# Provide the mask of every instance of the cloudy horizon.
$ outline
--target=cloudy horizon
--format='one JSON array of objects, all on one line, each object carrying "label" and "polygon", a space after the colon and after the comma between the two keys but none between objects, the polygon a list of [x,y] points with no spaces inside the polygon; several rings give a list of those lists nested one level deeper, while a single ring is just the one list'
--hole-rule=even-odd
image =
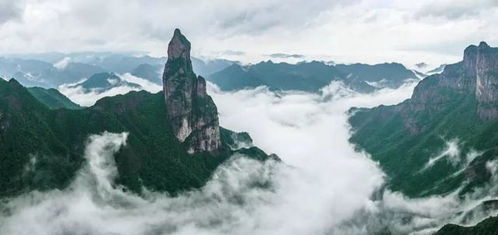
[{"label": "cloudy horizon", "polygon": [[194,56],[205,58],[224,58],[249,63],[270,59],[277,61],[321,60],[342,63],[360,62],[365,63],[400,62],[410,67],[424,61],[432,66],[459,61],[466,46],[486,41],[491,45],[498,44],[498,29],[492,25],[498,18],[498,2],[491,0],[438,0],[422,0],[415,3],[398,0],[384,0],[380,1],[362,0],[347,1],[343,0],[322,1],[314,0],[304,2],[297,0],[254,1],[249,4],[238,1],[219,0],[206,2],[185,1],[181,2],[166,1],[154,4],[139,0],[123,2],[115,0],[103,2],[99,1],[22,0],[18,1],[0,0],[0,37],[2,41],[0,52],[4,54],[21,53],[99,51],[142,51],[154,56],[164,56],[174,28],[180,28],[193,44]]}]

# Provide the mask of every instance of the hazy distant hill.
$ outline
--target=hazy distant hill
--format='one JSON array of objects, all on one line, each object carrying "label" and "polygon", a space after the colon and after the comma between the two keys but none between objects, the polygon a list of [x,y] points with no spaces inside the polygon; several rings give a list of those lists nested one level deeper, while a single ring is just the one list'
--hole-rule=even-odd
[{"label": "hazy distant hill", "polygon": [[281,63],[273,63],[271,60],[253,65],[245,66],[235,64],[209,76],[208,79],[217,85],[223,90],[237,90],[245,88],[251,88],[259,86],[266,86],[273,90],[295,90],[312,92],[316,92],[333,81],[341,81],[352,89],[361,92],[371,92],[377,89],[386,87],[393,88],[397,88],[408,79],[416,79],[417,77],[413,72],[407,69],[403,65],[395,63],[372,65],[359,64],[345,65],[329,65],[323,62],[314,61],[312,62],[303,62],[295,64]]},{"label": "hazy distant hill", "polygon": [[63,84],[76,82],[93,74],[106,71],[101,67],[89,64],[77,63],[68,63],[62,67],[57,68],[52,64],[43,61],[26,59],[8,58],[0,58],[0,75],[9,78],[16,78],[21,83],[27,86],[54,87]]},{"label": "hazy distant hill", "polygon": [[[55,88],[63,84],[75,83],[81,80],[89,78],[93,74],[105,72],[118,74],[129,73],[143,78],[155,83],[160,84],[162,79],[162,71],[167,58],[163,57],[137,56],[133,53],[88,52],[82,53],[72,53],[68,54],[58,53],[29,54],[25,55],[16,55],[0,57],[0,76],[7,78],[15,78],[22,84],[29,87],[34,86],[49,88]],[[230,66],[233,62],[225,60],[216,59],[207,61],[193,58],[193,65],[194,69],[198,70],[200,75],[206,76]]]},{"label": "hazy distant hill", "polygon": [[125,86],[138,89],[142,87],[138,84],[126,81],[120,77],[113,73],[107,73],[98,73],[91,76],[84,81],[67,87],[72,88],[77,88],[77,87],[81,88],[83,92],[95,92],[100,93],[109,90],[113,88]]}]

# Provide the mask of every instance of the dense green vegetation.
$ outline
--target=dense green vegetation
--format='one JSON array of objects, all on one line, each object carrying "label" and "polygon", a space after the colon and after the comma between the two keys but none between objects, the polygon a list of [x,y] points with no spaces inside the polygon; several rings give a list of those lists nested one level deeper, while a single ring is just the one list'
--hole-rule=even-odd
[{"label": "dense green vegetation", "polygon": [[[65,187],[72,179],[84,160],[83,157],[84,145],[89,135],[102,133],[106,131],[116,133],[129,132],[127,144],[115,156],[119,176],[116,181],[134,192],[140,193],[143,185],[150,190],[164,191],[175,194],[181,191],[202,186],[217,167],[234,153],[226,144],[219,152],[211,154],[203,154],[189,155],[186,151],[186,147],[176,139],[167,120],[163,93],[153,94],[142,91],[101,99],[92,107],[78,110],[62,109],[51,109],[37,100],[29,91],[13,79],[8,82],[0,79],[0,197],[18,194],[25,191],[34,189],[43,190]],[[269,157],[256,148],[239,150],[241,152],[257,152],[256,159],[265,159]]]},{"label": "dense green vegetation", "polygon": [[[498,121],[482,121],[476,113],[477,103],[474,94],[436,85],[440,75],[434,75],[425,79],[418,85],[412,98],[400,104],[393,106],[382,106],[371,109],[355,109],[351,111],[354,115],[349,119],[354,132],[350,140],[357,144],[358,148],[366,150],[380,165],[387,174],[390,187],[394,190],[399,190],[410,196],[419,196],[448,193],[460,187],[464,193],[476,186],[481,185],[489,179],[490,175],[484,164],[495,156],[498,142]],[[428,165],[429,161],[444,152],[446,145],[446,141],[457,140],[460,152],[453,163],[448,155],[432,165]],[[481,155],[467,163],[467,157],[473,150],[482,151]]]},{"label": "dense green vegetation", "polygon": [[498,217],[491,217],[486,219],[474,226],[467,227],[451,224],[446,225],[439,230],[435,235],[493,235],[498,234]]},{"label": "dense green vegetation", "polygon": [[228,145],[233,149],[241,148],[239,147],[242,145],[247,146],[251,146],[253,145],[253,141],[249,134],[246,132],[237,133],[224,128],[220,128],[220,136],[222,140],[222,142]]},{"label": "dense green vegetation", "polygon": [[30,87],[32,88],[27,88],[31,95],[33,95],[37,100],[46,105],[51,109],[58,109],[62,108],[73,109],[81,109],[82,107],[77,104],[73,102],[68,98],[62,94],[56,89],[53,88],[47,89],[39,87]]}]

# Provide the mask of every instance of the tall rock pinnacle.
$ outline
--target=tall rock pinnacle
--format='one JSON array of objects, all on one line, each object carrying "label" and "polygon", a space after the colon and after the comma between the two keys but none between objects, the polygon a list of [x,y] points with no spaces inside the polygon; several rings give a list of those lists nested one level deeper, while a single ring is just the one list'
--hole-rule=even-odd
[{"label": "tall rock pinnacle", "polygon": [[187,145],[189,153],[206,152],[212,152],[218,150],[221,145],[218,115],[216,106],[211,98],[206,92],[206,80],[200,76],[197,76],[193,71],[190,56],[191,45],[184,35],[182,35],[179,29],[176,29],[168,47],[168,57],[163,76],[163,89],[166,103],[167,115],[177,139]]}]

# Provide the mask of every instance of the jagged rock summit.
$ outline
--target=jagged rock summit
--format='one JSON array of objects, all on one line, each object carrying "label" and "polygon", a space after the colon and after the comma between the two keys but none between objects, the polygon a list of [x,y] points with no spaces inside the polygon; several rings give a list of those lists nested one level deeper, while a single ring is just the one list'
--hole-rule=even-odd
[{"label": "jagged rock summit", "polygon": [[190,56],[191,44],[179,29],[175,29],[173,37],[169,43],[168,52],[168,59],[164,69],[163,80],[163,88],[166,104],[167,114],[171,124],[172,129],[177,139],[187,145],[189,153],[208,152],[216,152],[221,146],[219,122],[217,109],[212,99],[206,92],[206,82],[204,78],[195,74],[192,68],[192,64]]},{"label": "jagged rock summit", "polygon": [[[418,110],[427,108],[427,104],[445,101],[449,98],[446,93],[440,91],[440,89],[450,89],[458,93],[474,96],[477,103],[477,114],[483,121],[498,120],[498,106],[496,106],[498,99],[498,48],[491,47],[485,42],[481,42],[478,46],[474,45],[470,45],[465,49],[463,61],[452,65],[447,65],[442,73],[433,77],[429,77],[426,81],[421,82],[416,88],[412,98],[411,109]],[[438,109],[440,108],[437,104],[434,108]]]}]

